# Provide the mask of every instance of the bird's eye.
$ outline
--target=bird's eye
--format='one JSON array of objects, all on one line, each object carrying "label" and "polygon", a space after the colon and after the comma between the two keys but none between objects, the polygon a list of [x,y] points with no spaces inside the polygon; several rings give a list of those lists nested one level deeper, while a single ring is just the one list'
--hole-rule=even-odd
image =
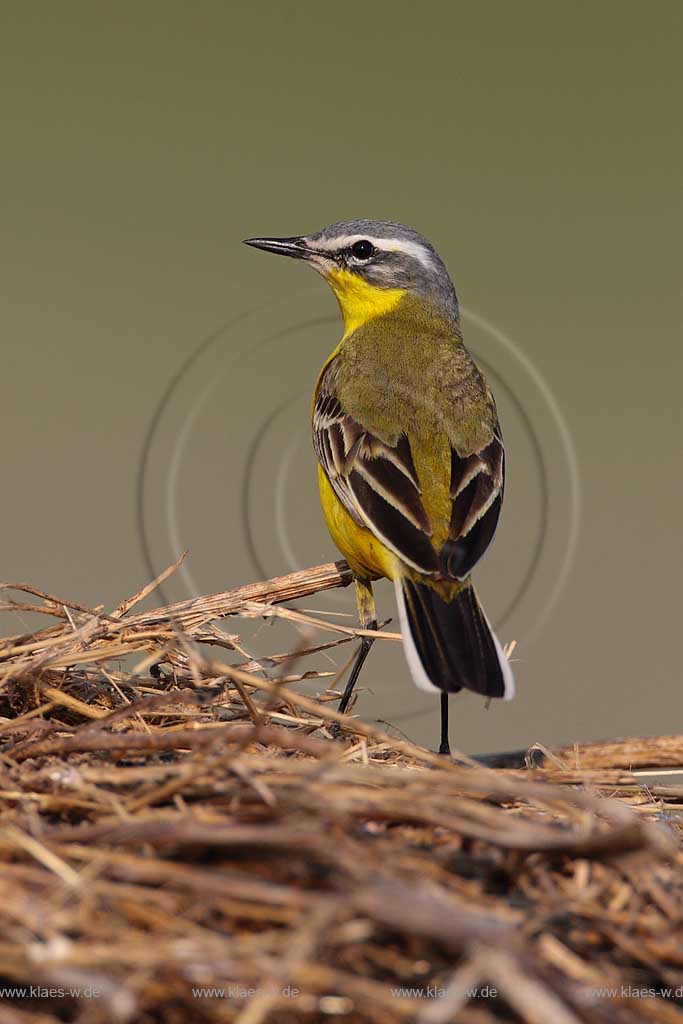
[{"label": "bird's eye", "polygon": [[354,257],[361,260],[367,260],[374,254],[375,248],[369,240],[363,239],[355,242],[351,247],[351,252]]}]

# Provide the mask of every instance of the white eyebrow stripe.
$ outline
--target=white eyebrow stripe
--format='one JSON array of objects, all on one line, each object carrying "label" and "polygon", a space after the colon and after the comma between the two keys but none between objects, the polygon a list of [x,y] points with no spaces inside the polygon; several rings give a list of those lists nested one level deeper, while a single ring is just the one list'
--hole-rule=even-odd
[{"label": "white eyebrow stripe", "polygon": [[401,252],[417,260],[428,269],[433,267],[433,260],[430,251],[422,244],[414,240],[395,238],[380,238],[366,234],[355,234],[328,239],[317,240],[308,242],[309,247],[316,250],[325,252],[348,248],[357,241],[364,240],[371,242],[377,249],[387,252]]},{"label": "white eyebrow stripe", "polygon": [[433,260],[430,251],[420,243],[413,240],[397,239],[384,239],[385,245],[378,245],[378,248],[383,248],[389,251],[400,251],[416,259],[425,267],[429,269],[433,267]]}]

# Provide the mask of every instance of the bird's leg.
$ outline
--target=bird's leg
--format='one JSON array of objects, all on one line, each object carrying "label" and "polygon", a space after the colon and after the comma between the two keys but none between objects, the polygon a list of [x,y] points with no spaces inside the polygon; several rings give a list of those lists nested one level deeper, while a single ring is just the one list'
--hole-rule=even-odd
[{"label": "bird's leg", "polygon": [[[343,714],[346,710],[362,667],[373,643],[374,639],[367,637],[362,637],[359,649],[343,694],[338,707],[338,711]],[[373,630],[377,628],[377,624],[374,620],[362,627]]]},{"label": "bird's leg", "polygon": [[[354,579],[360,626],[364,629],[377,630],[376,610],[370,581],[355,577]],[[360,646],[338,708],[340,713],[345,713],[362,667],[375,639],[367,637],[362,637]]]},{"label": "bird's leg", "polygon": [[440,745],[438,753],[450,757],[451,753],[449,742],[448,728],[449,710],[449,696],[448,692],[442,692],[440,696],[441,726],[441,734]]}]

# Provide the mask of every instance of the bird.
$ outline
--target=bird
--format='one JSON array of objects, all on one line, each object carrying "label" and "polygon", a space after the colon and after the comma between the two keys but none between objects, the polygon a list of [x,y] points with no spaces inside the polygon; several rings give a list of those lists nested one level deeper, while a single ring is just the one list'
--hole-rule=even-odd
[{"label": "bird", "polygon": [[364,633],[338,708],[345,712],[378,626],[372,583],[383,577],[394,583],[405,656],[414,683],[422,690],[440,694],[441,726],[439,753],[449,755],[449,695],[467,689],[488,698],[510,699],[516,690],[512,669],[473,588],[472,571],[488,549],[497,527],[504,495],[505,453],[495,401],[487,381],[464,344],[458,298],[449,273],[434,247],[418,232],[393,220],[343,220],[306,236],[245,238],[246,245],[306,262],[326,279],[338,301],[344,324],[343,336],[323,365],[314,390],[312,409],[313,446],[318,460],[319,496],[329,533],[352,570],[360,625]]}]

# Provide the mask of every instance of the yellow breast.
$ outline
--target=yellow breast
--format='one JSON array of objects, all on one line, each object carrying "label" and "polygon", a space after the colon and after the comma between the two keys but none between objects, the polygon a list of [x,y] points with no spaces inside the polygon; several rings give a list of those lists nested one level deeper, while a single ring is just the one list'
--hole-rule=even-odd
[{"label": "yellow breast", "polygon": [[318,465],[318,476],[320,499],[328,529],[334,542],[355,573],[364,578],[375,579],[382,577],[393,579],[396,573],[397,561],[396,556],[388,549],[366,528],[358,525],[344,507],[336,495],[322,467]]}]

